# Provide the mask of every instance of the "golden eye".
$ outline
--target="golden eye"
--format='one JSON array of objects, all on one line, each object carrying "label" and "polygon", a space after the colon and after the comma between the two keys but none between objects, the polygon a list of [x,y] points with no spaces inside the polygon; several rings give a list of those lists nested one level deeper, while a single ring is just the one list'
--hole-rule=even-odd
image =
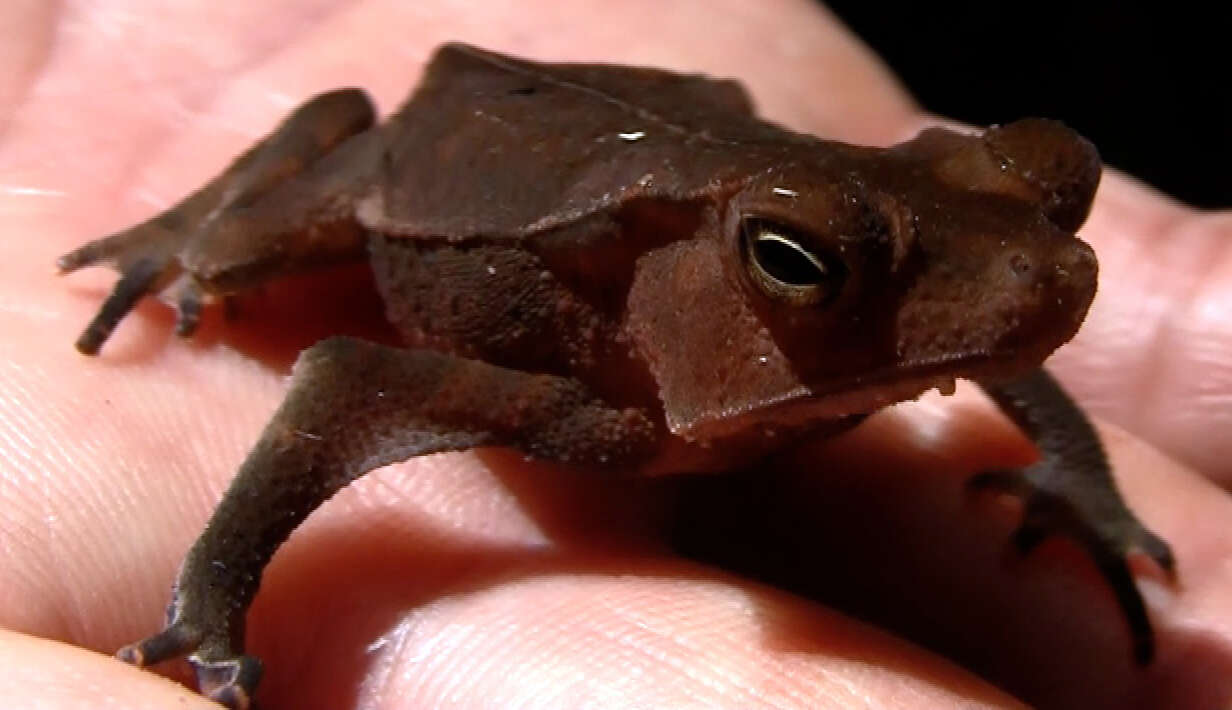
[{"label": "golden eye", "polygon": [[846,268],[839,259],[813,251],[788,227],[764,219],[746,218],[742,224],[742,239],[750,274],[754,282],[769,296],[792,305],[803,306],[822,304],[832,299],[840,290],[847,274]]}]

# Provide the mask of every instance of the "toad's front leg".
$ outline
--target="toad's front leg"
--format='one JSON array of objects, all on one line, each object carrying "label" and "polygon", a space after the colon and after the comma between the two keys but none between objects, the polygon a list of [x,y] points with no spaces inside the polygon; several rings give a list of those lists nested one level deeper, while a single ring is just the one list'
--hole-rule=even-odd
[{"label": "toad's front leg", "polygon": [[291,389],[185,559],[175,585],[166,628],[161,633],[119,651],[120,658],[143,666],[188,653],[202,693],[234,709],[248,708],[261,671],[257,659],[243,654],[245,615],[260,582],[262,571],[278,546],[319,505],[352,480],[377,467],[423,454],[483,446],[510,446],[545,459],[595,466],[629,466],[649,455],[657,436],[655,427],[640,410],[613,408],[589,394],[584,386],[567,378],[525,373],[431,351],[398,349],[347,338],[330,338],[305,351],[296,364]]},{"label": "toad's front leg", "polygon": [[1137,588],[1126,556],[1137,550],[1152,558],[1169,576],[1174,575],[1174,558],[1167,543],[1145,527],[1125,504],[1117,489],[1102,445],[1092,424],[1052,377],[1042,368],[1018,380],[984,387],[997,404],[1034,440],[1041,452],[1040,460],[1026,469],[987,471],[972,479],[973,488],[997,490],[1023,498],[1024,518],[1013,538],[1018,550],[1025,554],[1050,535],[1057,534],[1071,538],[1088,552],[1115,594],[1128,623],[1133,641],[1134,658],[1140,663],[1149,663],[1155,654],[1155,637],[1144,602]]}]

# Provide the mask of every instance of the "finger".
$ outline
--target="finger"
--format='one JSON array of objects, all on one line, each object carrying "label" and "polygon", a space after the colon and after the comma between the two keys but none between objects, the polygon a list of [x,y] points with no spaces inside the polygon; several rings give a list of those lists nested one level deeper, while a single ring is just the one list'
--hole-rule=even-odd
[{"label": "finger", "polygon": [[[328,645],[333,651],[292,665],[272,666],[261,691],[293,707],[320,698],[357,698],[359,707],[406,708],[444,705],[547,708],[706,707],[863,708],[873,698],[885,708],[1019,707],[1018,703],[948,664],[839,615],[825,612],[802,600],[670,562],[656,564],[640,557],[618,561],[585,553],[540,552],[510,563],[510,556],[477,564],[454,582],[451,593],[412,605],[366,596],[361,607],[336,602],[310,629],[285,629],[293,638],[277,642],[293,648],[298,637]],[[337,631],[369,622],[371,613],[386,620],[383,632],[366,646],[368,654],[352,653],[353,639]],[[362,657],[360,669],[343,660]]]},{"label": "finger", "polygon": [[64,710],[108,705],[136,710],[174,707],[186,710],[217,710],[217,706],[178,684],[128,666],[110,657],[89,652],[73,646],[0,630],[0,708],[39,708],[43,710]]},{"label": "finger", "polygon": [[1232,484],[1232,440],[1210,434],[1232,424],[1232,311],[1226,305],[1232,302],[1232,213],[1203,213],[1172,202],[1159,193],[1114,172],[1106,177],[1083,235],[1094,245],[1100,260],[1100,288],[1089,317],[1071,346],[1062,349],[1054,359],[1061,378],[1094,412],[1143,437],[1227,487]]}]

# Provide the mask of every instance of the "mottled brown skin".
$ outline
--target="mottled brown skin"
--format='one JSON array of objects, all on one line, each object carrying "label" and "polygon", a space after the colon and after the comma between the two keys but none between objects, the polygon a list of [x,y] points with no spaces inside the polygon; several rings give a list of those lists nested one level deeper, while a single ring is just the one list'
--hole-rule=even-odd
[{"label": "mottled brown skin", "polygon": [[261,665],[243,652],[245,614],[272,553],[309,513],[350,481],[381,465],[423,454],[482,446],[507,446],[550,461],[643,474],[725,470],[751,463],[801,437],[842,431],[873,411],[963,378],[977,380],[1041,448],[1041,461],[1025,470],[986,472],[973,483],[1023,496],[1026,513],[1015,542],[1025,552],[1047,534],[1068,534],[1090,552],[1125,610],[1139,662],[1153,657],[1153,632],[1125,559],[1139,548],[1171,571],[1169,547],[1142,526],[1119,498],[1095,431],[1040,364],[1078,329],[1096,289],[1096,258],[1074,234],[1087,215],[1101,171],[1093,146],[1059,123],[1031,118],[970,136],[935,128],[891,149],[856,147],[793,133],[757,119],[737,83],[631,67],[537,64],[455,44],[439,49],[411,100],[382,125],[362,91],[342,90],[315,97],[212,182],[159,217],[61,257],[62,271],[108,261],[123,275],[77,346],[92,355],[140,297],[157,294],[178,305],[180,334],[192,333],[204,303],[314,265],[368,258],[403,349],[335,336],[302,353],[289,392],[186,559],[175,586],[166,630],[119,653],[141,666],[188,653],[203,692],[232,708],[249,708]]}]

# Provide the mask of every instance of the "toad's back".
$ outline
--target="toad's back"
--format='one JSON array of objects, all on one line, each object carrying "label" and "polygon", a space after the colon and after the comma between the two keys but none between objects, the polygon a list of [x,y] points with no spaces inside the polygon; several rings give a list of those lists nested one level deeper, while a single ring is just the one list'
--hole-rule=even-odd
[{"label": "toad's back", "polygon": [[384,128],[385,154],[374,199],[361,213],[369,226],[391,235],[517,237],[545,230],[620,203],[633,195],[688,197],[724,179],[738,179],[792,145],[817,142],[815,138],[793,134],[753,116],[748,96],[737,82],[649,69],[579,64],[542,64],[501,56],[461,44],[449,44],[436,52],[419,87]]}]

